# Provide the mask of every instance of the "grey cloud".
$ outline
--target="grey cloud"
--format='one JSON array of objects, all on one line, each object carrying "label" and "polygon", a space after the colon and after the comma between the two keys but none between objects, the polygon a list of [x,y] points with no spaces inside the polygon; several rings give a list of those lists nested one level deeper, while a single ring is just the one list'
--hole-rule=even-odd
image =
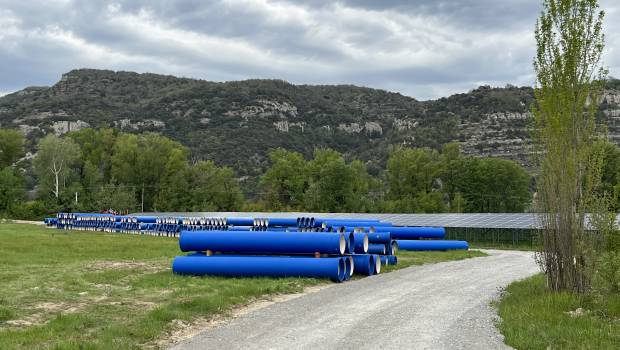
[{"label": "grey cloud", "polygon": [[[540,10],[540,2],[533,0],[396,1],[348,0],[337,2],[325,0],[287,1],[233,0],[209,1],[149,1],[145,0],[106,2],[60,0],[33,2],[0,0],[0,91],[14,91],[30,85],[50,85],[69,69],[85,67],[160,73],[220,81],[253,78],[278,78],[301,84],[356,84],[396,91],[422,99],[434,98],[471,89],[482,83],[494,85],[533,83],[531,62],[534,52],[533,27]],[[604,59],[612,74],[620,75],[620,53],[615,49],[620,43],[620,8],[614,0],[603,0],[602,5],[606,12],[607,51]]]}]

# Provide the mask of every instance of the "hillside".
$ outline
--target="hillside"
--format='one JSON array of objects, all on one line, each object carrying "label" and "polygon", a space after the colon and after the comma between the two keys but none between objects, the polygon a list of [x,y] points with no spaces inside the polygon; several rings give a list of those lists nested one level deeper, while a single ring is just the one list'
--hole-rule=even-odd
[{"label": "hillside", "polygon": [[[451,141],[461,141],[464,151],[469,154],[497,156],[515,160],[527,166],[527,122],[529,107],[533,99],[531,87],[490,88],[484,86],[470,92],[430,101],[419,101],[403,95],[375,89],[347,85],[329,86],[294,85],[278,80],[254,80],[220,83],[152,74],[83,69],[64,74],[59,82],[51,87],[31,87],[0,98],[0,123],[2,127],[18,127],[27,135],[31,147],[43,135],[50,132],[60,134],[81,128],[107,125],[131,132],[156,131],[180,141],[191,149],[193,159],[212,159],[219,163],[233,166],[241,176],[253,176],[262,172],[266,164],[266,154],[271,148],[282,147],[309,155],[315,147],[326,146],[367,161],[371,172],[378,170],[386,158],[390,146],[397,144],[436,147]],[[610,138],[620,143],[620,80],[609,82],[600,113],[608,122]]]}]

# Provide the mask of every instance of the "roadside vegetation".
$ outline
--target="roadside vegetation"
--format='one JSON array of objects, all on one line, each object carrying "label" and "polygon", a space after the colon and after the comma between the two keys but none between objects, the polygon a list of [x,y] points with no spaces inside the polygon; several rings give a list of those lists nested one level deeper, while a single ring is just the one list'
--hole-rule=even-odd
[{"label": "roadside vegetation", "polygon": [[584,295],[568,291],[556,292],[552,291],[547,287],[544,275],[540,274],[509,285],[497,306],[501,320],[497,327],[505,337],[505,343],[517,349],[617,349],[620,342],[620,294],[614,294],[602,299],[589,295]]},{"label": "roadside vegetation", "polygon": [[[242,305],[267,295],[300,292],[306,287],[330,282],[326,280],[303,278],[237,278],[177,276],[172,273],[170,266],[173,256],[180,254],[177,239],[158,237],[57,230],[34,225],[12,224],[0,224],[0,332],[0,349],[24,349],[53,348],[57,349],[158,347],[167,344],[170,335],[195,323],[206,325],[208,320],[217,315],[228,314],[234,306]],[[387,271],[412,265],[475,257],[483,254],[474,251],[454,253],[401,252],[398,267],[388,267]]]}]

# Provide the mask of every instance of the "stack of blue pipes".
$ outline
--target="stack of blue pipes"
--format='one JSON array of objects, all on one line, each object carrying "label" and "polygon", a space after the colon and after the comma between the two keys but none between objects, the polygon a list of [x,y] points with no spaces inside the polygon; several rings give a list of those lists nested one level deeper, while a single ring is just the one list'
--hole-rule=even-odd
[{"label": "stack of blue pipes", "polygon": [[382,264],[397,264],[397,250],[429,251],[438,250],[468,249],[468,242],[444,240],[446,229],[438,227],[395,226],[391,223],[372,219],[296,217],[292,218],[242,217],[159,216],[120,215],[89,213],[60,213],[54,218],[45,218],[46,225],[60,229],[67,229],[112,232],[178,237],[181,250],[190,254],[174,258],[173,271],[180,274],[239,276],[273,276],[326,277],[336,281],[345,281],[353,274],[372,275],[380,272]]},{"label": "stack of blue pipes", "polygon": [[312,227],[301,218],[237,218],[223,218],[225,230],[184,230],[180,232],[179,245],[181,250],[190,254],[174,258],[172,266],[175,273],[193,275],[242,276],[305,277],[329,278],[334,281],[341,282],[350,279],[353,274],[371,275],[381,273],[381,260],[377,254],[368,254],[368,234],[361,232],[357,233],[352,230],[336,230],[331,227],[327,228]]}]

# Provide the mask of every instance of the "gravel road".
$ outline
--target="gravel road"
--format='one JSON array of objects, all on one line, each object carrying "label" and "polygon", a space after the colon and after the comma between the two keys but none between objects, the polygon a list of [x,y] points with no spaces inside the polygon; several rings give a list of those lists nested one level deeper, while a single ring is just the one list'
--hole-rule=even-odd
[{"label": "gravel road", "polygon": [[539,272],[531,252],[485,250],[491,256],[412,267],[337,285],[247,313],[221,326],[207,330],[176,345],[174,349],[402,349],[506,349],[502,337],[493,325],[496,315],[489,302],[498,296],[500,288],[515,280],[524,278]]}]

